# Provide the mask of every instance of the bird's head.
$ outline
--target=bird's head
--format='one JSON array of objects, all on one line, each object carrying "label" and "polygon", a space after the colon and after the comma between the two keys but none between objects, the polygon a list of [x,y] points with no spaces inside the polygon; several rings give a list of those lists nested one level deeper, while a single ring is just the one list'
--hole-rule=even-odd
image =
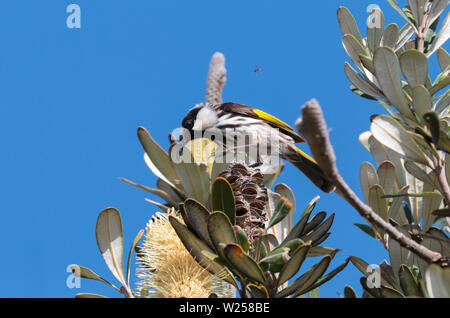
[{"label": "bird's head", "polygon": [[193,108],[189,110],[189,111],[185,117],[182,122],[182,127],[188,130],[192,133],[194,131],[205,131],[206,129],[213,128],[219,119],[215,110],[209,106],[202,105],[198,105]]}]

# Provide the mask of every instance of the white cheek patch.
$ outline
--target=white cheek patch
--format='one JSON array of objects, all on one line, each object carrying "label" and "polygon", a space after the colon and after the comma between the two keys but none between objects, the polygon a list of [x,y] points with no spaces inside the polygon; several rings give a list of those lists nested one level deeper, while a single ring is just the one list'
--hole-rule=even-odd
[{"label": "white cheek patch", "polygon": [[200,130],[202,131],[212,127],[217,123],[218,119],[217,115],[215,111],[208,107],[204,107],[198,112],[193,128],[193,130]]}]

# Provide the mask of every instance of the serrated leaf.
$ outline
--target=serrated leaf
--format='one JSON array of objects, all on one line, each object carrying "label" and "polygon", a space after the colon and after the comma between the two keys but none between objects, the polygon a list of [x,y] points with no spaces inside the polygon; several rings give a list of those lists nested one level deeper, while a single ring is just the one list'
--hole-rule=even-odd
[{"label": "serrated leaf", "polygon": [[101,211],[97,219],[96,232],[97,245],[107,266],[118,281],[124,286],[126,285],[124,273],[123,254],[123,234],[121,217],[119,212],[117,209],[110,207]]},{"label": "serrated leaf", "polygon": [[236,205],[233,190],[230,184],[225,178],[219,177],[214,182],[212,186],[212,211],[221,211],[225,213],[228,217],[232,225],[236,224],[235,223],[236,213]]},{"label": "serrated leaf", "polygon": [[251,257],[247,255],[239,245],[235,244],[227,244],[223,250],[224,255],[231,265],[239,272],[251,280],[264,284],[268,283],[261,268]]},{"label": "serrated leaf", "polygon": [[414,117],[408,105],[408,102],[403,92],[402,86],[400,64],[395,52],[390,47],[380,47],[375,50],[373,60],[375,71],[379,86],[381,90],[388,100],[396,109],[412,120]]}]

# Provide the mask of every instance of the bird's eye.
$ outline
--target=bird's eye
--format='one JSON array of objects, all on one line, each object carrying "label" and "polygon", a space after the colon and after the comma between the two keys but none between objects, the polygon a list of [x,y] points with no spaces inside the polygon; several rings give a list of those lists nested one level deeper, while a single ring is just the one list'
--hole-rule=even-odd
[{"label": "bird's eye", "polygon": [[193,123],[194,124],[192,119],[186,119],[183,123],[183,125],[182,126],[188,129],[191,129],[193,127]]}]

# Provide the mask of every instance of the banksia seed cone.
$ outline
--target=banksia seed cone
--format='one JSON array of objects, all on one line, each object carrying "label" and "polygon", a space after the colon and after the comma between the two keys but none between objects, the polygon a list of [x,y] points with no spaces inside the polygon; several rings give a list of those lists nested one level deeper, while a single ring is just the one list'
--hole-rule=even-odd
[{"label": "banksia seed cone", "polygon": [[268,200],[267,190],[263,183],[263,176],[259,169],[255,168],[250,168],[240,163],[236,163],[231,165],[228,169],[223,171],[219,176],[224,178],[230,183],[234,193],[236,204],[236,225],[240,226],[245,232],[247,235],[251,246],[257,234],[256,230],[260,228],[264,229],[268,219],[266,204]]}]

